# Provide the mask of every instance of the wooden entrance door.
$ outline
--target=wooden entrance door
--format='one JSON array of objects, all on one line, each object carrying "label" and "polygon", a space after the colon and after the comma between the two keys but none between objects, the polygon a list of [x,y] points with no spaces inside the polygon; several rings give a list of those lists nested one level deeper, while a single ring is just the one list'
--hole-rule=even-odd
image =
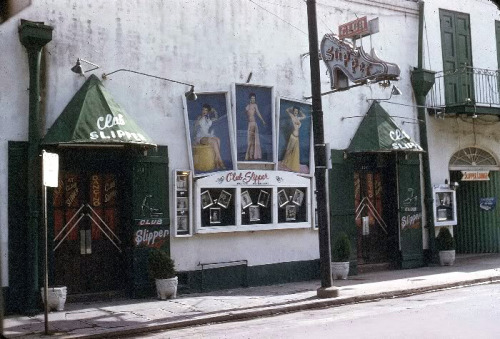
[{"label": "wooden entrance door", "polygon": [[54,192],[53,196],[54,240],[53,244],[54,258],[54,284],[67,286],[70,294],[92,293],[118,290],[122,288],[122,281],[124,280],[120,234],[119,198],[118,193],[119,182],[116,174],[110,171],[101,170],[81,171],[60,171],[60,179],[59,186]]},{"label": "wooden entrance door", "polygon": [[358,164],[354,174],[355,212],[355,220],[357,228],[357,250],[358,264],[365,264],[389,262],[393,259],[394,248],[397,244],[397,200],[394,167],[386,163],[387,159],[384,160],[385,166],[380,166],[382,157],[378,155],[378,160],[375,155],[371,161],[366,161],[362,164]]}]

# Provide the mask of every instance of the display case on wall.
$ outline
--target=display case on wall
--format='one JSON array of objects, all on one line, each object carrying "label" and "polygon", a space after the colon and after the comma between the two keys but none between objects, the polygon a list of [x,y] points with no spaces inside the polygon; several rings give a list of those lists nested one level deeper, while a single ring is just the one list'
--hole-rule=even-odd
[{"label": "display case on wall", "polygon": [[192,233],[192,198],[191,194],[192,190],[192,172],[185,170],[175,170],[174,173],[175,186],[174,193],[174,222],[175,236],[190,236]]},{"label": "display case on wall", "polygon": [[193,200],[195,204],[195,233],[204,233],[265,230],[287,228],[311,228],[311,203],[310,192],[311,178],[305,177],[288,172],[276,171],[239,170],[218,173],[196,180]]},{"label": "display case on wall", "polygon": [[447,184],[442,186],[435,186],[433,189],[433,197],[434,203],[433,207],[434,215],[434,222],[435,226],[448,226],[457,224],[456,194],[455,190],[451,189]]}]

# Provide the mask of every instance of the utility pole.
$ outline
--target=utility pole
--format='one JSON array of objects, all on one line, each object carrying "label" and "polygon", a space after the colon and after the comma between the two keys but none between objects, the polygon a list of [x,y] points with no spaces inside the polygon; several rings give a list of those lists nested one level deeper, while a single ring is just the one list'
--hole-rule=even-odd
[{"label": "utility pole", "polygon": [[339,293],[338,288],[333,286],[331,270],[331,256],[330,235],[328,221],[326,186],[326,146],[324,140],[323,115],[322,106],[320,76],[319,53],[316,10],[316,0],[307,0],[308,29],[309,37],[309,46],[311,77],[312,109],[312,118],[314,142],[315,174],[318,223],[321,286],[317,291],[318,298],[326,298],[337,297]]}]

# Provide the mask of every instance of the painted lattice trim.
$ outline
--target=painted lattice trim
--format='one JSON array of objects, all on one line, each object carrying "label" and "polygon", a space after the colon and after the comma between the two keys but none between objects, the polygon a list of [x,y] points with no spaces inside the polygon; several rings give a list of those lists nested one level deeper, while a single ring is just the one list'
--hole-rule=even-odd
[{"label": "painted lattice trim", "polygon": [[469,147],[461,150],[455,153],[451,158],[450,163],[449,162],[450,167],[471,167],[498,166],[498,164],[494,157],[489,153],[481,149],[474,147]]}]

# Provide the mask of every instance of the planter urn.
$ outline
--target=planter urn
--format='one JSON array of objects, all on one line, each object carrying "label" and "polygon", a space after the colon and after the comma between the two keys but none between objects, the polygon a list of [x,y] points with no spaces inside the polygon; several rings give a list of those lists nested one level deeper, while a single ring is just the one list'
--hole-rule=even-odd
[{"label": "planter urn", "polygon": [[[57,287],[48,287],[48,306],[49,310],[63,311],[65,305],[67,294],[67,286],[61,286]],[[44,289],[42,286],[41,291],[42,300],[45,304],[45,298]]]},{"label": "planter urn", "polygon": [[333,262],[331,263],[331,267],[332,275],[333,279],[339,279],[346,280],[349,272],[349,261],[345,262]]},{"label": "planter urn", "polygon": [[156,288],[157,292],[158,299],[162,300],[171,299],[175,299],[176,297],[178,282],[178,277],[173,277],[175,278],[161,279],[155,279]]},{"label": "planter urn", "polygon": [[442,266],[451,266],[454,264],[455,258],[455,250],[441,250],[443,251],[439,251],[439,255],[440,263]]}]

